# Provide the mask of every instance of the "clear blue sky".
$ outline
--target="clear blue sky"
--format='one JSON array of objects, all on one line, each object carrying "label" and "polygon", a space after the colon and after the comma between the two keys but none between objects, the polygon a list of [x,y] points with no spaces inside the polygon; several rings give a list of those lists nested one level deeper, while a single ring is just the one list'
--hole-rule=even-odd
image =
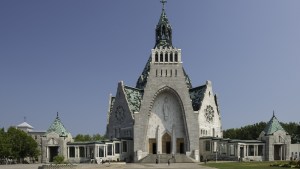
[{"label": "clear blue sky", "polygon": [[[154,44],[154,30],[161,12],[161,5],[158,0],[97,0],[90,1],[68,0],[53,0],[49,1],[29,0],[0,0],[0,127],[8,127],[23,122],[23,117],[27,116],[27,122],[38,130],[46,130],[54,120],[58,111],[66,128],[74,135],[79,133],[90,134],[105,132],[109,93],[115,95],[118,81],[123,80],[125,84],[134,87],[137,80],[142,71]],[[169,0],[166,6],[166,11],[173,28],[173,45],[182,49],[183,64],[192,81],[193,86],[203,85],[207,79],[212,81],[214,92],[218,94],[222,118],[223,128],[226,129],[269,120],[274,109],[279,120],[285,122],[300,122],[299,104],[300,98],[300,1],[296,0],[246,0],[242,1],[238,0],[217,1],[213,0]]]}]

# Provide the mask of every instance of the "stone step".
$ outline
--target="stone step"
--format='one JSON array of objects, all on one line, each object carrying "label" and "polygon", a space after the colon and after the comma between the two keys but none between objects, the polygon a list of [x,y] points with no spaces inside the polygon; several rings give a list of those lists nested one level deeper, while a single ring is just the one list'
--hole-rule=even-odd
[{"label": "stone step", "polygon": [[149,155],[139,161],[141,163],[156,163],[157,160],[159,164],[160,163],[166,163],[170,160],[171,163],[193,163],[194,161],[190,158],[188,157],[184,154],[177,154],[173,156],[170,154],[158,154],[160,155],[154,154],[149,154]]}]

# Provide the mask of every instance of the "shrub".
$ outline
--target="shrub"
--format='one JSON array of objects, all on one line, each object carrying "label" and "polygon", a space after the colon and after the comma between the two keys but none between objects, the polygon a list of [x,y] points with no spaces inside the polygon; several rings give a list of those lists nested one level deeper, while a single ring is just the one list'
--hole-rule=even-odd
[{"label": "shrub", "polygon": [[296,167],[300,168],[300,159],[298,162],[297,160]]},{"label": "shrub", "polygon": [[53,162],[56,164],[63,164],[64,162],[64,156],[60,155],[58,155],[53,158]]},{"label": "shrub", "polygon": [[292,160],[288,163],[291,165],[297,165],[297,161]]}]

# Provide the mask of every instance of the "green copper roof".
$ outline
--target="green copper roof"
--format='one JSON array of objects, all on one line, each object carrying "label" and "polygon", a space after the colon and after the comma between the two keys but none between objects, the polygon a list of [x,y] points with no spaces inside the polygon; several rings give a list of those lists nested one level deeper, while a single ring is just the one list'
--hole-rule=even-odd
[{"label": "green copper roof", "polygon": [[149,74],[150,70],[150,64],[152,60],[152,57],[150,56],[145,66],[143,71],[136,84],[136,88],[143,89],[145,88]]},{"label": "green copper roof", "polygon": [[110,108],[110,112],[112,112],[113,106],[115,102],[115,97],[111,97],[111,103]]},{"label": "green copper roof", "polygon": [[198,111],[200,109],[202,101],[201,103],[202,99],[203,101],[205,90],[206,92],[207,86],[205,85],[201,86],[198,87],[194,88],[193,88],[189,90],[191,101],[192,99],[192,103],[193,109],[194,111]]},{"label": "green copper roof", "polygon": [[273,113],[273,116],[269,122],[268,122],[266,127],[265,127],[264,131],[266,135],[270,135],[274,133],[275,132],[280,130],[285,131],[278,120],[277,119]]},{"label": "green copper roof", "polygon": [[140,107],[142,98],[143,96],[143,90],[138,89],[126,86],[124,86],[124,91],[125,89],[126,96],[128,103],[130,109],[132,113],[137,112],[139,112]]},{"label": "green copper roof", "polygon": [[63,137],[68,136],[69,133],[64,126],[60,119],[58,115],[58,114],[57,112],[57,116],[56,118],[49,128],[46,133],[46,135],[52,132],[57,133],[58,135]]}]

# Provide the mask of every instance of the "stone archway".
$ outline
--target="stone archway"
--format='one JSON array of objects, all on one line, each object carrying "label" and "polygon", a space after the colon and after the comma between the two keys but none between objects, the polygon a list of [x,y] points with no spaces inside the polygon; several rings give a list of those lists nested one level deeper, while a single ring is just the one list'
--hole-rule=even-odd
[{"label": "stone archway", "polygon": [[144,145],[149,154],[160,154],[183,153],[187,151],[189,143],[189,140],[186,127],[185,114],[181,100],[177,93],[172,89],[168,87],[164,87],[155,94],[151,107],[149,115],[149,119],[147,127],[147,133],[145,142],[149,144]]},{"label": "stone archway", "polygon": [[172,140],[170,135],[167,133],[165,133],[162,137],[162,153],[165,154],[171,154],[171,144],[172,146],[171,141]]}]

